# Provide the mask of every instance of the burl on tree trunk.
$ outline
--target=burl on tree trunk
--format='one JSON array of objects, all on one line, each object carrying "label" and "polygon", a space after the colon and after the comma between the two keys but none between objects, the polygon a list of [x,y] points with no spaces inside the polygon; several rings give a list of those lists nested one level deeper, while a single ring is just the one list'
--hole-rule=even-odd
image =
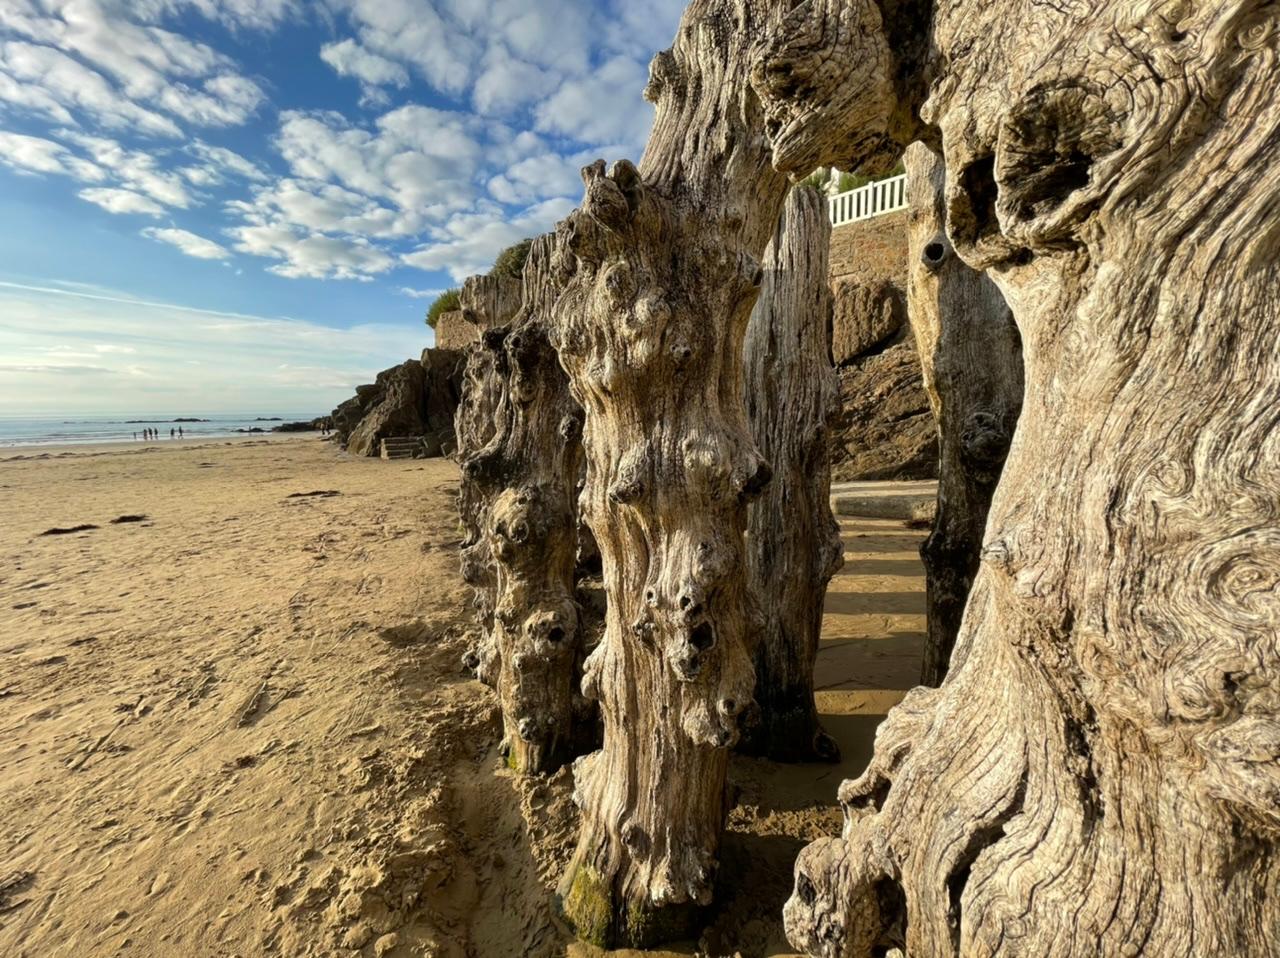
[{"label": "burl on tree trunk", "polygon": [[838,745],[821,727],[814,702],[813,669],[820,636],[826,585],[843,563],[843,544],[830,508],[828,420],[839,403],[839,388],[831,358],[832,296],[828,276],[831,225],[824,196],[811,187],[792,188],[764,259],[760,294],[748,325],[745,343],[745,402],[756,444],[773,471],[772,481],[748,509],[746,552],[749,597],[759,603],[762,624],[754,656],[759,721],[745,733],[741,749],[780,761],[839,760]]},{"label": "burl on tree trunk", "polygon": [[[1014,313],[1025,351],[1023,412],[991,506],[981,561],[947,677],[939,689],[916,689],[885,720],[867,773],[841,787],[845,832],[803,850],[785,917],[792,943],[817,956],[869,956],[897,944],[914,956],[1275,956],[1280,914],[1280,282],[1280,4],[1258,0],[1032,3],[994,0],[935,4],[928,98],[915,101],[945,151],[947,235],[966,263],[990,271]],[[797,95],[820,102],[833,92],[817,84]],[[823,63],[846,55],[832,44]]]},{"label": "burl on tree trunk", "polygon": [[945,676],[980,557],[990,502],[1001,473],[1022,405],[1023,365],[1020,335],[1002,294],[990,278],[957,258],[945,233],[945,169],[940,157],[923,143],[915,143],[905,152],[908,206],[908,293],[909,315],[939,436],[939,477],[936,519],[921,551],[926,570],[928,625],[921,682],[937,687]]},{"label": "burl on tree trunk", "polygon": [[[468,358],[466,400],[457,417],[468,424],[460,504],[473,510],[468,520],[475,539],[463,544],[464,572],[488,591],[487,622],[471,660],[479,678],[498,691],[504,725],[503,753],[510,767],[528,775],[553,770],[592,741],[593,710],[577,691],[584,653],[584,632],[576,601],[575,562],[578,543],[576,485],[581,466],[581,415],[546,334],[550,294],[550,236],[535,241],[524,269],[520,310],[509,326],[486,330]],[[484,414],[490,418],[483,425],[475,421]],[[480,288],[493,293],[491,283]]]}]

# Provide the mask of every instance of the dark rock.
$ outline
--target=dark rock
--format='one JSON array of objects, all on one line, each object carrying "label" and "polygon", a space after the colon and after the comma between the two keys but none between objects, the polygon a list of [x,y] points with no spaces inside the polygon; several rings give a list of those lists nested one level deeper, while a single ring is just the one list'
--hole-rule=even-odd
[{"label": "dark rock", "polygon": [[273,432],[287,433],[317,431],[326,428],[331,428],[332,418],[328,416],[322,416],[312,420],[283,423],[272,428]]},{"label": "dark rock", "polygon": [[909,329],[901,329],[889,347],[857,358],[840,369],[842,408],[832,424],[833,478],[838,481],[931,479],[937,477],[938,457],[936,425],[923,386],[921,365]]},{"label": "dark rock", "polygon": [[374,383],[356,387],[356,396],[337,407],[330,416],[337,440],[353,455],[374,456],[379,454],[381,440],[394,437],[422,436],[426,456],[436,456],[449,453],[454,445],[453,420],[459,397],[462,355],[455,350],[427,349],[420,360],[411,360],[379,373]]},{"label": "dark rock", "polygon": [[884,345],[907,324],[907,313],[904,293],[894,282],[887,280],[864,282],[842,279],[834,283],[834,297],[832,347],[833,362],[837,365],[843,365]]}]

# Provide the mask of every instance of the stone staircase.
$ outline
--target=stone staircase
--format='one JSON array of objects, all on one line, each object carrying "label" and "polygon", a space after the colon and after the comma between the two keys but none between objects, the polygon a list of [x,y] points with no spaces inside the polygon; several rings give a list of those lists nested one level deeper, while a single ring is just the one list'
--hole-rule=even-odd
[{"label": "stone staircase", "polygon": [[420,436],[384,437],[380,442],[380,457],[384,460],[409,459],[421,457],[425,454],[424,438]]}]

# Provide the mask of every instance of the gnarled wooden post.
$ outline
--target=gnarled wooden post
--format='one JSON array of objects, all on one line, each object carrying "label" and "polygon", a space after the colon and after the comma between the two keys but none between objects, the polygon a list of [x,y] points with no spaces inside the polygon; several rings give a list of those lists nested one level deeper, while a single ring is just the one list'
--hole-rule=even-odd
[{"label": "gnarled wooden post", "polygon": [[843,544],[830,508],[830,466],[827,423],[840,398],[831,356],[832,297],[828,274],[831,226],[825,198],[810,186],[792,189],[764,258],[760,295],[749,322],[745,342],[745,402],[756,444],[774,471],[771,483],[749,508],[746,543],[749,596],[761,604],[762,627],[754,658],[759,722],[747,730],[741,748],[781,761],[837,760],[838,745],[820,726],[814,700],[813,675],[828,581],[843,563]]},{"label": "gnarled wooden post", "polygon": [[[760,105],[748,81],[755,43],[773,34],[786,9],[768,0],[694,0],[684,15],[676,44],[653,60],[647,96],[657,104],[654,128],[639,170],[622,161],[606,176],[603,163],[587,168],[584,205],[557,228],[556,268],[565,290],[557,306],[557,348],[586,416],[587,481],[581,503],[603,556],[609,605],[604,639],[585,664],[584,691],[601,702],[605,746],[577,765],[577,799],[584,818],[578,848],[559,889],[565,913],[583,937],[599,942],[642,943],[687,932],[696,905],[708,903],[726,806],[724,782],[728,750],[738,738],[738,717],[751,699],[753,682],[742,543],[746,504],[768,482],[769,468],[753,445],[742,402],[742,339],[759,284],[760,262],[788,189],[785,178],[771,171]],[[844,101],[856,122],[892,128],[893,89],[880,75],[894,71],[876,7],[837,17],[851,36],[877,36],[860,65],[844,72],[852,87]],[[786,87],[785,69],[770,72],[765,82]],[[886,146],[882,136],[867,144],[867,156]]]},{"label": "gnarled wooden post", "polygon": [[468,666],[474,669],[479,665],[479,643],[492,633],[497,572],[483,525],[493,487],[483,487],[467,465],[493,442],[508,401],[506,357],[503,348],[507,322],[514,316],[520,305],[520,283],[507,277],[469,276],[461,291],[462,317],[481,331],[479,340],[467,346],[460,399],[455,415],[456,456],[462,472],[458,496],[458,510],[464,533],[460,551],[461,577],[473,590],[479,634],[476,646],[466,656]]},{"label": "gnarled wooden post", "polygon": [[932,530],[921,550],[927,578],[928,627],[921,681],[929,686],[939,686],[947,669],[974,576],[977,571],[991,497],[1001,473],[1021,408],[1023,388],[1022,344],[1012,314],[994,281],[957,258],[946,235],[944,202],[945,170],[941,158],[923,143],[915,143],[905,152],[908,204],[908,299],[910,320],[939,434],[939,479],[937,512]]},{"label": "gnarled wooden post", "polygon": [[567,379],[548,340],[546,324],[552,293],[550,270],[551,236],[536,239],[524,269],[522,307],[508,328],[487,331],[477,353],[488,353],[495,397],[493,432],[483,447],[467,456],[462,468],[467,482],[476,492],[480,537],[476,547],[489,556],[493,582],[492,622],[477,647],[475,666],[479,677],[498,691],[505,728],[503,752],[512,768],[530,774],[551,771],[591,742],[592,709],[577,691],[584,651],[584,635],[575,596],[575,570],[578,539],[576,486],[582,463],[580,410],[569,394]]},{"label": "gnarled wooden post", "polygon": [[937,56],[925,118],[940,131],[946,165],[948,236],[965,261],[992,274],[1014,312],[1025,351],[1023,412],[991,506],[980,567],[943,686],[912,692],[882,726],[868,772],[840,788],[846,830],[801,852],[785,922],[793,943],[817,956],[869,956],[898,943],[911,955],[1274,956],[1280,919],[1280,418],[1280,104],[1280,6],[1262,0],[1024,3],[938,3],[931,32]]},{"label": "gnarled wooden post", "polygon": [[[586,169],[584,205],[557,228],[557,265],[565,289],[557,305],[556,345],[584,412],[588,472],[581,505],[602,554],[608,606],[604,639],[586,662],[583,690],[600,704],[604,722],[604,748],[577,762],[575,797],[583,816],[579,845],[559,889],[563,910],[581,937],[597,943],[640,945],[688,933],[698,905],[709,903],[726,807],[725,775],[729,750],[739,737],[738,716],[752,701],[753,680],[742,539],[747,502],[768,481],[769,469],[754,447],[742,401],[742,339],[758,288],[761,258],[780,211],[788,182],[770,169],[753,95],[746,82],[749,43],[767,26],[768,0],[693,0],[673,49],[654,58],[647,95],[657,106],[654,129],[639,170],[622,160],[606,175],[603,162]],[[748,184],[751,202],[730,202]]]}]

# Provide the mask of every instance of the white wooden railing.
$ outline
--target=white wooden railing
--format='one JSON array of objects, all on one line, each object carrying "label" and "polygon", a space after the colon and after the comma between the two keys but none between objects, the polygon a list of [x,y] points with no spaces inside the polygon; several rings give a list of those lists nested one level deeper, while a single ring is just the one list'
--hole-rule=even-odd
[{"label": "white wooden railing", "polygon": [[850,191],[838,194],[829,198],[829,212],[833,226],[838,226],[901,210],[906,208],[906,175],[901,175],[868,184]]}]

